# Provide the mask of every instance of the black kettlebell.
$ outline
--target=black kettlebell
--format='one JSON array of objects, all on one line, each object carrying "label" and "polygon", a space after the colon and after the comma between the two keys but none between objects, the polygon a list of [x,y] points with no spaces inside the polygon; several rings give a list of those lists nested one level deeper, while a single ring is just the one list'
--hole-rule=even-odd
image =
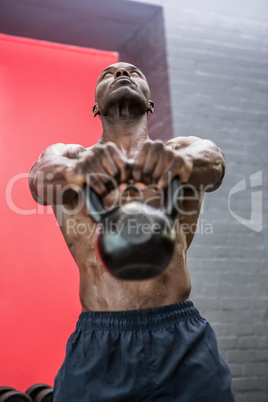
[{"label": "black kettlebell", "polygon": [[133,201],[116,207],[112,210],[106,210],[101,198],[93,189],[86,185],[84,189],[84,194],[85,204],[87,212],[95,223],[97,223],[95,245],[96,253],[103,264],[116,278],[124,280],[141,280],[153,278],[160,274],[166,269],[172,258],[175,246],[175,240],[176,234],[173,225],[175,217],[178,214],[179,204],[182,199],[182,190],[179,178],[175,177],[171,182],[165,192],[164,203],[161,210],[142,202]]}]

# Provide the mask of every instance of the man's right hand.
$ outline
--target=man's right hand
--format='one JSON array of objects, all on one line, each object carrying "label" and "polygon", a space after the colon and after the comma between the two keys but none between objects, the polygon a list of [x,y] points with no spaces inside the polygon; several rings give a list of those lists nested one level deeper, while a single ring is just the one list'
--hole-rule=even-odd
[{"label": "man's right hand", "polygon": [[78,191],[87,183],[92,188],[93,188],[101,197],[113,189],[116,189],[117,185],[128,181],[131,174],[131,170],[129,161],[113,142],[109,142],[102,145],[100,144],[96,145],[90,149],[82,153],[79,158],[72,167],[67,167],[65,170],[65,177],[70,186],[73,190]]}]

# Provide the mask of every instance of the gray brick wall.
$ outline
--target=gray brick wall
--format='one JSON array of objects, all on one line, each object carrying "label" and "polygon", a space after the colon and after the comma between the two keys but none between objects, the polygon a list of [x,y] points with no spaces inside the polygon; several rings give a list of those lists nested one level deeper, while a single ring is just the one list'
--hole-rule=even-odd
[{"label": "gray brick wall", "polygon": [[[216,332],[221,353],[229,365],[233,375],[233,387],[238,402],[267,402],[268,398],[268,273],[267,252],[268,236],[267,213],[267,195],[268,107],[268,2],[264,0],[201,0],[144,0],[144,2],[163,6],[165,23],[174,131],[175,135],[194,135],[212,140],[225,151],[227,166],[226,175],[223,185],[217,192],[206,195],[196,237],[189,252],[188,263],[193,285],[192,298],[202,314],[209,320]],[[251,200],[250,176],[256,172],[262,172],[262,184],[254,189],[262,192],[263,207]],[[230,212],[248,220],[256,209],[255,229],[259,230],[258,219],[262,213],[262,231],[255,231],[239,223]],[[230,211],[228,207],[228,197],[233,187],[244,178],[247,188],[239,191],[230,198]],[[205,232],[212,228],[213,234]]]}]

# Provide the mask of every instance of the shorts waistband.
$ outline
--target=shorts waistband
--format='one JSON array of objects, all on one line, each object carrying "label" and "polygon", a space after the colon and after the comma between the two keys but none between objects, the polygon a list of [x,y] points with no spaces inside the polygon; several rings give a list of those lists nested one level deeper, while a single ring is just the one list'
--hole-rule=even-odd
[{"label": "shorts waistband", "polygon": [[77,324],[77,328],[86,329],[126,330],[132,330],[149,328],[173,322],[187,319],[199,315],[198,311],[194,306],[192,301],[187,301],[179,303],[153,308],[136,310],[104,312],[85,312],[81,313]]}]

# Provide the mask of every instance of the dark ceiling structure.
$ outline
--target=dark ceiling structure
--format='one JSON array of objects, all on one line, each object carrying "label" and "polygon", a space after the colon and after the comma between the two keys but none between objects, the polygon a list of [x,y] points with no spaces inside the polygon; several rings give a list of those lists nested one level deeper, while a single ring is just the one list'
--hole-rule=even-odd
[{"label": "dark ceiling structure", "polygon": [[149,119],[149,133],[151,138],[166,140],[173,137],[172,123],[168,77],[163,12],[162,7],[142,3],[120,0],[101,0],[95,1],[79,0],[0,0],[0,32],[5,34],[65,44],[118,52],[119,60],[129,62],[139,67],[145,74],[149,82],[153,99],[156,105],[155,112]]}]

